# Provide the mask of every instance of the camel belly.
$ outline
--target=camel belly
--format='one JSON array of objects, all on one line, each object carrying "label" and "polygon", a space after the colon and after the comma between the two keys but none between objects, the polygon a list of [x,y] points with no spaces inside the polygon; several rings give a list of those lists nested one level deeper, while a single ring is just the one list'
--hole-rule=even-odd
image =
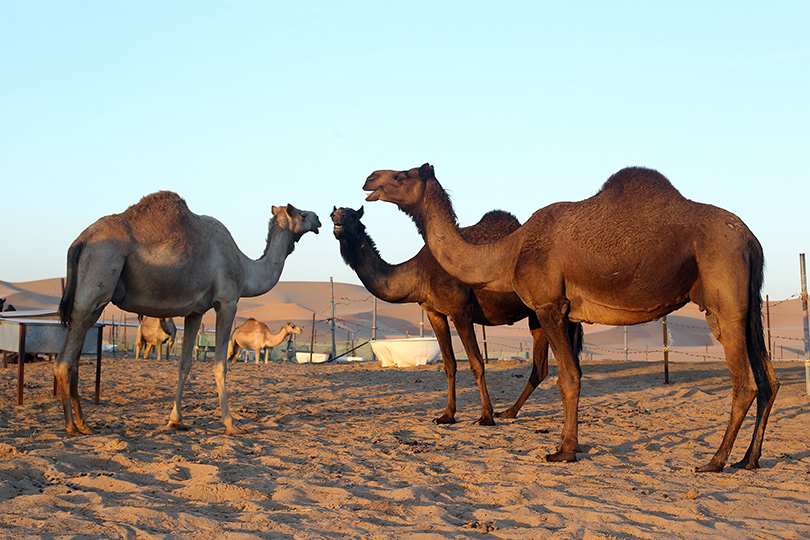
[{"label": "camel belly", "polygon": [[589,301],[585,302],[580,299],[573,299],[570,305],[569,319],[574,322],[593,323],[615,326],[635,325],[659,319],[688,303],[688,299],[675,302],[632,308],[599,304]]}]

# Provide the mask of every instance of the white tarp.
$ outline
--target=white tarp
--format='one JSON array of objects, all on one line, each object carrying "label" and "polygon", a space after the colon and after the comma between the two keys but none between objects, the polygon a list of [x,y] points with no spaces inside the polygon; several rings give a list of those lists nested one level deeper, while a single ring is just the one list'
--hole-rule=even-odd
[{"label": "white tarp", "polygon": [[408,367],[438,362],[440,352],[438,341],[434,338],[406,338],[401,339],[375,340],[370,342],[373,351],[380,361],[382,367]]}]

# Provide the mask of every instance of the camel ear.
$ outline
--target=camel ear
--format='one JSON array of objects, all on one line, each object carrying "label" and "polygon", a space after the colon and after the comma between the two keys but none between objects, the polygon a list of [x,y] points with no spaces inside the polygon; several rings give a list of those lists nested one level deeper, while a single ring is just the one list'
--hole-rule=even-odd
[{"label": "camel ear", "polygon": [[358,217],[360,218],[362,217],[364,213],[364,209],[362,205],[357,212],[358,212]]},{"label": "camel ear", "polygon": [[425,163],[420,167],[419,171],[419,175],[421,180],[426,181],[431,179],[435,179],[434,168],[429,163]]},{"label": "camel ear", "polygon": [[336,212],[337,209],[336,206],[333,205],[333,209],[332,213]]},{"label": "camel ear", "polygon": [[289,216],[293,216],[295,214],[296,210],[294,206],[291,204],[289,202],[286,208],[286,209]]}]

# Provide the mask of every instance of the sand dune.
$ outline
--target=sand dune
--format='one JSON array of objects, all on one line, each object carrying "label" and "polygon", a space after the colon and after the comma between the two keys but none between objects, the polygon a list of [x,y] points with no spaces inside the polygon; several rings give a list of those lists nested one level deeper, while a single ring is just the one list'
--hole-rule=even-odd
[{"label": "sand dune", "polygon": [[[255,298],[242,298],[239,303],[236,324],[240,324],[250,317],[256,318],[275,330],[289,320],[304,329],[301,341],[309,340],[314,313],[317,333],[321,340],[330,332],[331,291],[329,282],[306,282],[282,281],[271,291]],[[694,304],[688,304],[668,317],[668,339],[671,352],[669,361],[723,360],[722,348],[712,335],[702,313]],[[349,333],[356,341],[371,338],[373,312],[373,298],[363,286],[343,283],[334,283],[338,340],[346,341]],[[793,360],[804,357],[802,337],[801,307],[799,299],[771,302],[770,319],[774,359]],[[60,278],[20,283],[0,282],[0,295],[20,309],[56,309],[61,295]],[[420,335],[421,311],[417,304],[394,304],[378,301],[377,316],[378,338]],[[531,339],[526,321],[510,326],[486,328],[487,347],[490,357],[517,355],[525,356],[531,349]],[[628,358],[635,360],[662,360],[663,333],[661,321],[629,327],[627,331]],[[585,325],[586,358],[624,358],[624,328],[598,325]],[[125,314],[110,304],[101,318],[108,321],[122,321]],[[205,315],[203,322],[206,328],[213,329],[216,323],[213,309]],[[454,349],[463,357],[463,350],[459,340],[454,338]],[[429,323],[425,320],[425,335],[432,335]],[[129,323],[134,323],[135,315],[127,314]],[[175,323],[182,327],[182,319],[176,318]],[[483,335],[479,329],[479,339],[483,345]]]}]

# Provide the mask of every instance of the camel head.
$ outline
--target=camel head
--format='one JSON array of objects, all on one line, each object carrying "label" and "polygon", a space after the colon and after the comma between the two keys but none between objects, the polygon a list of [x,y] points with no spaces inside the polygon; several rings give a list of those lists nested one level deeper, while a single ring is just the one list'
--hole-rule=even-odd
[{"label": "camel head", "polygon": [[314,212],[296,209],[293,205],[289,204],[285,206],[272,207],[273,218],[279,227],[285,228],[291,231],[299,238],[304,234],[311,231],[318,235],[318,230],[321,226],[318,216]]},{"label": "camel head", "polygon": [[404,171],[380,170],[373,172],[367,179],[362,189],[369,193],[366,198],[367,202],[380,200],[393,203],[407,213],[422,202],[424,195],[426,183],[430,180],[435,180],[433,167],[427,163],[419,167]]},{"label": "camel head", "polygon": [[360,221],[365,211],[362,206],[357,210],[346,207],[337,208],[333,206],[333,210],[330,216],[334,225],[333,232],[335,237],[339,240],[345,239],[349,240],[357,237],[358,233],[363,227]]},{"label": "camel head", "polygon": [[284,329],[286,330],[287,334],[301,334],[302,330],[302,329],[293,323],[288,321],[285,325]]}]

